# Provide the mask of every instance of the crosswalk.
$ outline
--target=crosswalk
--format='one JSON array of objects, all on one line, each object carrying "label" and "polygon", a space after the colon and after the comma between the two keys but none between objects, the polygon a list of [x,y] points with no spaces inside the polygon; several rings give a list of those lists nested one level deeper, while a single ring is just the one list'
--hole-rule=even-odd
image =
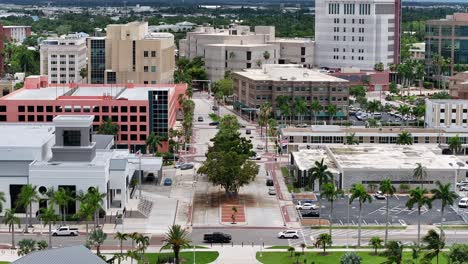
[{"label": "crosswalk", "polygon": [[[307,246],[314,246],[317,237],[321,234],[330,232],[328,229],[316,229],[304,228],[299,231],[301,236],[297,239],[288,239],[289,246],[298,247],[303,243]],[[332,235],[333,245],[345,245],[349,243],[353,244],[356,240],[358,235],[358,229],[332,229]],[[363,229],[361,232],[361,236],[365,241],[374,236],[384,237],[385,230],[370,230]]]}]

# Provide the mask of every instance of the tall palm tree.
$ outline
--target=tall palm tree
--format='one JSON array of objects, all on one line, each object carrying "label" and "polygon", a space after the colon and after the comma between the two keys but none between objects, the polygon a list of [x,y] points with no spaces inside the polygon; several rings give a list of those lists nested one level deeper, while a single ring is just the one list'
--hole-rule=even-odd
[{"label": "tall palm tree", "polygon": [[17,206],[24,207],[26,210],[26,220],[25,233],[28,233],[28,229],[30,226],[30,221],[28,220],[32,219],[32,204],[33,202],[37,202],[39,199],[38,193],[37,191],[37,187],[30,184],[29,184],[22,186],[21,190],[19,194],[17,202]]},{"label": "tall palm tree", "polygon": [[396,191],[396,189],[393,185],[390,179],[386,179],[380,182],[379,190],[386,196],[386,222],[385,237],[384,242],[386,246],[388,239],[389,215],[389,196],[393,196]]},{"label": "tall palm tree", "polygon": [[357,138],[356,140],[355,133],[353,132],[347,135],[346,136],[346,144],[349,145],[359,145],[359,141]]},{"label": "tall palm tree", "polygon": [[104,233],[102,229],[97,228],[92,231],[89,237],[89,241],[92,245],[96,247],[97,255],[100,256],[100,248],[101,246],[107,238],[107,234]]},{"label": "tall palm tree", "polygon": [[144,263],[144,260],[145,252],[150,243],[150,239],[148,236],[140,235],[137,239],[136,241],[138,246],[138,252],[139,250],[141,254],[141,258]]},{"label": "tall palm tree", "polygon": [[114,237],[114,239],[115,239],[119,240],[120,248],[120,253],[123,254],[123,241],[127,240],[127,238],[129,235],[125,233],[119,232],[117,232]]},{"label": "tall palm tree", "polygon": [[89,222],[93,220],[93,216],[96,210],[94,207],[86,202],[81,202],[80,207],[76,215],[80,220],[85,221],[86,231],[86,238],[90,237],[89,236]]},{"label": "tall palm tree", "polygon": [[19,228],[20,226],[20,220],[15,214],[15,209],[6,209],[5,213],[3,217],[3,223],[9,226],[10,231],[11,229],[12,237],[12,247],[10,248],[14,249],[16,248],[15,241],[15,232],[14,225],[17,224]]},{"label": "tall palm tree", "polygon": [[314,100],[311,104],[310,109],[311,107],[311,112],[313,113],[314,119],[314,123],[316,126],[317,122],[317,115],[321,110],[322,112],[323,107],[322,106],[318,100]]},{"label": "tall palm tree", "polygon": [[363,184],[359,183],[358,184],[354,184],[350,190],[351,196],[349,201],[351,204],[354,200],[358,200],[359,204],[359,210],[358,231],[358,245],[356,246],[360,247],[361,243],[361,234],[362,214],[362,205],[367,202],[370,203],[372,202],[372,196],[367,193],[366,189]]},{"label": "tall palm tree", "polygon": [[290,103],[290,97],[281,95],[281,96],[276,97],[275,102],[276,100],[276,109],[280,109],[279,110],[281,114],[281,118],[284,125],[285,122],[285,118],[291,114],[291,110],[289,105]]},{"label": "tall palm tree", "polygon": [[412,135],[411,133],[407,131],[404,131],[399,134],[398,135],[396,140],[396,144],[399,145],[411,145],[413,144],[413,140]]},{"label": "tall palm tree", "polygon": [[302,124],[304,117],[304,116],[308,111],[308,107],[307,103],[303,97],[296,97],[295,99],[294,106],[294,110],[296,114],[297,114],[299,118],[298,119]]},{"label": "tall palm tree", "polygon": [[320,197],[325,197],[330,203],[330,208],[329,231],[329,235],[332,236],[332,223],[333,219],[334,201],[338,199],[343,193],[342,190],[337,189],[334,183],[325,183],[322,188],[322,192],[320,193]]},{"label": "tall palm tree", "polygon": [[410,194],[409,199],[406,204],[407,208],[411,210],[415,204],[417,206],[418,214],[418,230],[417,245],[419,248],[420,244],[420,239],[421,217],[421,210],[423,206],[427,206],[429,210],[430,209],[432,208],[432,202],[431,198],[428,197],[428,190],[420,187],[417,187],[417,188],[410,190]]},{"label": "tall palm tree", "polygon": [[427,177],[427,172],[424,166],[423,167],[421,163],[417,163],[416,162],[417,166],[413,171],[413,178],[419,181],[420,183],[420,187],[423,188],[423,182]]},{"label": "tall palm tree", "polygon": [[333,119],[336,115],[338,111],[338,109],[336,105],[331,104],[327,106],[327,113],[329,117],[330,121],[330,125],[331,124],[333,123]]},{"label": "tall palm tree", "polygon": [[396,263],[397,264],[402,264],[404,245],[399,241],[395,241],[391,240],[393,241],[388,241],[385,252],[383,254],[388,260],[382,263],[385,264],[392,264]]},{"label": "tall palm tree", "polygon": [[432,200],[440,200],[441,202],[441,224],[440,222],[441,235],[444,235],[443,225],[444,221],[444,216],[445,208],[454,204],[454,203],[458,197],[457,193],[451,189],[451,185],[452,184],[448,183],[444,185],[440,181],[436,181],[436,184],[437,188],[432,189],[431,192],[433,195]]},{"label": "tall palm tree", "polygon": [[[408,116],[411,112],[411,108],[407,105],[403,104],[400,104],[397,110],[397,111],[401,116],[402,114],[402,117]],[[407,121],[404,121],[405,125],[406,127],[407,125]],[[403,125],[403,122],[402,123]]]},{"label": "tall palm tree", "polygon": [[169,229],[165,236],[165,241],[164,239],[165,245],[163,246],[171,246],[174,253],[175,259],[175,264],[179,264],[179,253],[181,248],[184,247],[189,246],[190,240],[189,240],[187,231],[184,229],[179,225],[172,225]]},{"label": "tall palm tree", "polygon": [[150,153],[154,154],[159,151],[158,150],[159,147],[162,147],[162,143],[164,139],[163,137],[157,135],[152,131],[148,137],[146,141],[146,145],[148,148]]},{"label": "tall palm tree", "polygon": [[49,229],[49,235],[48,233],[49,238],[48,249],[52,248],[52,225],[57,223],[58,219],[57,215],[55,214],[55,210],[51,207],[47,208],[42,208],[41,211],[40,218],[43,223],[44,227],[48,225]]},{"label": "tall palm tree", "polygon": [[[333,175],[328,169],[328,165],[324,164],[324,160],[323,158],[320,162],[316,161],[315,162],[314,167],[309,170],[309,180],[311,183],[311,187],[313,191],[314,189],[315,181],[318,180],[319,182],[319,193],[321,193],[322,187],[322,185],[326,183],[331,182],[333,183]],[[319,215],[321,215],[321,197],[318,198],[319,208]],[[322,218],[319,218],[319,226],[320,224],[320,219]]]},{"label": "tall palm tree", "polygon": [[263,127],[267,127],[268,120],[271,114],[272,110],[272,105],[268,102],[264,102],[260,107],[258,122],[260,126],[261,130],[261,136],[263,136]]},{"label": "tall palm tree", "polygon": [[434,230],[432,229],[428,231],[428,233],[422,238],[423,242],[427,244],[425,247],[426,250],[429,250],[424,257],[424,259],[428,260],[430,264],[432,260],[435,256],[436,258],[436,263],[438,264],[439,262],[439,256],[441,251],[445,246],[445,241],[443,233],[439,234]]},{"label": "tall palm tree", "polygon": [[461,151],[462,147],[462,143],[461,139],[458,134],[456,136],[452,137],[449,138],[448,143],[449,148],[452,152],[455,155]]},{"label": "tall palm tree", "polygon": [[73,200],[69,192],[63,188],[59,188],[58,190],[54,192],[53,189],[50,189],[49,194],[49,199],[52,205],[56,205],[59,206],[60,215],[61,215],[62,222],[64,222],[66,218],[66,210],[65,210],[69,203]]},{"label": "tall palm tree", "polygon": [[99,226],[99,212],[102,208],[104,201],[106,197],[106,193],[101,193],[98,188],[90,188],[87,194],[86,195],[85,202],[89,204],[94,209],[95,221],[95,227]]},{"label": "tall palm tree", "polygon": [[380,109],[381,109],[381,105],[380,101],[374,100],[370,101],[369,101],[367,105],[367,110],[370,112],[374,113]]}]

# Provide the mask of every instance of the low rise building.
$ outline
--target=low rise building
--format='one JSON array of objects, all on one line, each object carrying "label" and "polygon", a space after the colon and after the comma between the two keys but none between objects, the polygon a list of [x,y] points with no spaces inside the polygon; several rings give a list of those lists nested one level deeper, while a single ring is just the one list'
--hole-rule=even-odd
[{"label": "low rise building", "polygon": [[468,100],[444,99],[426,99],[425,102],[426,107],[425,118],[425,123],[426,127],[431,128],[462,128],[466,129],[468,126]]},{"label": "low rise building", "polygon": [[52,122],[57,115],[73,115],[94,114],[93,124],[95,131],[106,118],[119,125],[119,131],[116,137],[116,143],[118,148],[130,149],[134,151],[140,150],[146,153],[146,138],[152,132],[160,136],[167,136],[170,128],[174,126],[177,113],[180,107],[177,99],[179,94],[183,94],[187,88],[187,84],[157,84],[153,85],[135,84],[95,85],[85,84],[79,85],[75,84],[65,85],[55,84],[51,85],[47,83],[47,76],[31,76],[26,78],[25,84],[23,88],[0,98],[0,123],[37,123]]},{"label": "low rise building", "polygon": [[[277,98],[281,96],[285,96],[292,99],[300,97],[304,99],[308,106],[314,101],[319,101],[323,108],[317,115],[317,120],[342,119],[347,119],[348,115],[348,106],[349,86],[348,81],[313,70],[305,68],[300,65],[288,64],[290,65],[280,65],[268,64],[262,66],[262,69],[247,69],[235,72],[232,75],[234,82],[234,109],[240,113],[255,117],[258,110],[263,103],[267,102],[272,104],[274,116],[279,119],[284,118],[291,118],[288,116],[283,116],[277,103]],[[300,122],[314,119],[313,115],[308,111],[301,116],[291,116],[292,119]],[[332,117],[328,116],[326,109],[327,105],[337,105],[337,111],[336,115]],[[291,99],[291,107],[294,107],[293,102]]]},{"label": "low rise building", "polygon": [[[316,161],[324,161],[334,176],[335,183],[340,189],[349,190],[354,184],[361,183],[368,187],[369,191],[372,191],[372,186],[378,186],[383,179],[390,179],[399,192],[401,184],[412,188],[424,184],[425,188],[435,187],[435,182],[439,181],[444,184],[450,183],[452,188],[455,188],[455,183],[459,180],[465,180],[468,172],[468,165],[454,155],[443,155],[437,145],[414,145],[410,146],[394,145],[319,145],[312,148],[291,153],[290,163],[295,177],[302,186],[310,184],[308,171],[314,167]],[[427,171],[427,177],[422,181],[413,178],[413,171],[420,163]],[[314,190],[318,190],[318,180],[312,186]]]},{"label": "low rise building", "polygon": [[468,99],[468,71],[464,71],[466,72],[461,72],[449,78],[449,92],[451,97],[458,99]]},{"label": "low rise building", "polygon": [[362,85],[366,87],[368,91],[379,91],[381,92],[389,90],[390,79],[390,75],[389,71],[377,72],[379,71],[363,71],[356,68],[342,68],[341,70],[334,72],[330,73],[330,75],[349,81],[349,85],[352,86]]},{"label": "low rise building", "polygon": [[21,44],[32,33],[31,26],[4,26],[4,33],[6,37],[9,41],[15,42]]},{"label": "low rise building", "polygon": [[187,21],[183,21],[185,22],[181,22],[174,24],[162,24],[155,26],[149,26],[149,31],[152,32],[183,32],[191,30],[198,25]]},{"label": "low rise building", "polygon": [[425,52],[426,50],[425,45],[427,45],[423,42],[419,43],[415,43],[411,44],[409,50],[410,54],[410,58],[414,60],[424,60],[425,58]]}]

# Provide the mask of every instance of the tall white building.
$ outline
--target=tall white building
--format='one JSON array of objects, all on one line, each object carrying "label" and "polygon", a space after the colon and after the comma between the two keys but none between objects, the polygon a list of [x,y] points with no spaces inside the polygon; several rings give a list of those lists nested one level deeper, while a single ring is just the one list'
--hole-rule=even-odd
[{"label": "tall white building", "polygon": [[47,75],[50,83],[59,83],[63,84],[72,83],[81,83],[82,79],[80,75],[80,70],[86,67],[86,59],[87,53],[86,40],[85,36],[78,34],[71,34],[57,38],[50,38],[43,41],[40,45],[40,75]]},{"label": "tall white building", "polygon": [[425,118],[426,127],[431,128],[468,128],[468,100],[439,99],[426,99],[425,102],[426,107]]},{"label": "tall white building", "polygon": [[400,0],[356,0],[352,1],[336,0],[316,0],[315,3],[316,10],[315,28],[316,54],[315,61],[318,66],[333,68],[353,67],[365,70],[372,70],[375,64],[382,62],[387,69],[389,64],[398,63],[399,59],[399,50],[401,5]]}]

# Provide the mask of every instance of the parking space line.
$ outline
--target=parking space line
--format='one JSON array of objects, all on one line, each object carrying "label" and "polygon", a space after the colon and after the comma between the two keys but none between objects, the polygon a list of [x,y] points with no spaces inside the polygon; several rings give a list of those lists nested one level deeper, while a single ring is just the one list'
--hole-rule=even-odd
[{"label": "parking space line", "polygon": [[363,218],[362,222],[363,221],[366,226],[367,224],[367,223]]},{"label": "parking space line", "polygon": [[395,193],[394,195],[397,200],[399,200],[400,199]]},{"label": "parking space line", "polygon": [[379,224],[379,223],[376,219],[375,222],[378,226]]},{"label": "parking space line", "polygon": [[340,225],[343,225],[343,223],[341,219],[338,221],[340,221]]},{"label": "parking space line", "polygon": [[353,225],[355,225],[355,224],[354,220],[351,220]]}]

